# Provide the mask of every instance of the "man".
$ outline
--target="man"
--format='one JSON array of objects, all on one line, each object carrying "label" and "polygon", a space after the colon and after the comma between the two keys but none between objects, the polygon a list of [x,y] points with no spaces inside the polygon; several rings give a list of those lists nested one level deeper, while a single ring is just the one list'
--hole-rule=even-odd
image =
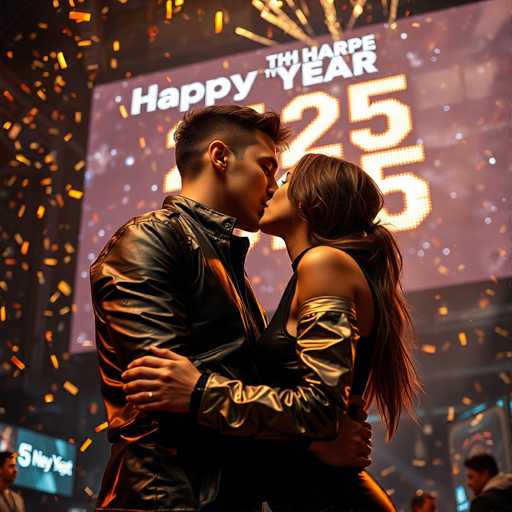
[{"label": "man", "polygon": [[464,463],[466,470],[466,479],[467,485],[473,492],[475,496],[471,504],[471,512],[508,512],[512,511],[512,474],[503,473],[499,473],[498,467],[496,461],[492,455],[486,453],[482,453],[468,458]]},{"label": "man", "polygon": [[422,492],[415,495],[411,501],[411,512],[436,512],[437,510],[436,498],[432,495],[428,493]]},{"label": "man", "polygon": [[10,488],[15,482],[17,474],[16,459],[16,453],[9,451],[2,451],[0,454],[0,512],[25,512],[25,508],[23,499],[21,495],[11,490]]},{"label": "man", "polygon": [[[275,113],[260,114],[249,108],[233,106],[215,106],[188,114],[176,132],[176,161],[183,183],[181,195],[167,198],[162,209],[146,214],[127,223],[115,234],[91,267],[91,281],[102,391],[109,424],[108,435],[113,447],[99,494],[97,510],[134,511],[247,511],[257,499],[250,494],[253,477],[258,474],[261,450],[249,441],[228,439],[196,425],[191,414],[142,412],[126,401],[121,376],[131,361],[145,354],[150,346],[171,349],[189,358],[206,374],[213,371],[251,383],[259,381],[251,350],[266,321],[243,271],[249,240],[232,235],[235,227],[255,232],[266,204],[276,189],[277,151],[288,135]],[[247,478],[227,491],[221,474],[228,467],[238,466],[240,475],[247,471]],[[192,406],[188,396],[184,398],[183,411]],[[147,391],[147,399],[152,402],[153,392]],[[191,386],[200,389],[200,382],[192,382]]]}]

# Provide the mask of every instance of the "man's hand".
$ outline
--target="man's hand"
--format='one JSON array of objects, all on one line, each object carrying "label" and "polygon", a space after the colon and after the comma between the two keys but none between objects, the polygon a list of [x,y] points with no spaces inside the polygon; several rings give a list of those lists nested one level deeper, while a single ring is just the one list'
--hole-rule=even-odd
[{"label": "man's hand", "polygon": [[179,413],[189,412],[191,395],[201,374],[189,359],[169,350],[155,347],[149,347],[152,355],[139,358],[130,363],[127,370],[121,375],[125,382],[123,389],[127,396],[127,401],[133,404],[142,411],[163,411]]},{"label": "man's hand", "polygon": [[324,442],[312,442],[310,449],[318,459],[327,464],[335,466],[348,467],[358,467],[362,469],[371,464],[371,449],[372,445],[371,440],[372,429],[370,424],[365,421],[359,420],[355,420],[345,414],[343,417],[340,430],[337,437],[334,441]]}]

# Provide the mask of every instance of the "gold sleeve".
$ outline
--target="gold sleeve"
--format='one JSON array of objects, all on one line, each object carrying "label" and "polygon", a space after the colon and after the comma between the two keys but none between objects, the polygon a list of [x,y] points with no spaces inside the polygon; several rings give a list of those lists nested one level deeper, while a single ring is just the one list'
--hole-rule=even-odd
[{"label": "gold sleeve", "polygon": [[243,436],[264,439],[280,439],[301,438],[326,440],[335,438],[341,416],[346,409],[353,375],[356,342],[360,338],[356,322],[355,306],[352,300],[333,296],[323,296],[307,300],[300,308],[298,316],[297,337],[297,357],[303,369],[301,380],[295,388],[280,388],[263,385],[246,385],[241,381],[228,378],[216,373],[210,375],[203,391],[197,414],[197,423],[211,428],[223,434]]}]

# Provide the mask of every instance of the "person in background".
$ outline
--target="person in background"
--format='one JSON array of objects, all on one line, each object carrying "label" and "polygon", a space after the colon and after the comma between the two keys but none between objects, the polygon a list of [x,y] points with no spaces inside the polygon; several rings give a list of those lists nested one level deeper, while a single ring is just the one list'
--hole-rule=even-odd
[{"label": "person in background", "polygon": [[0,451],[0,512],[25,512],[25,508],[24,501],[21,495],[13,491],[10,487],[14,484],[17,475],[16,458],[16,453],[9,451]]},{"label": "person in background", "polygon": [[411,512],[437,512],[437,507],[436,498],[432,495],[428,493],[420,492],[415,495],[411,501]]},{"label": "person in background", "polygon": [[492,455],[486,453],[482,453],[468,458],[464,463],[466,470],[466,481],[467,485],[473,492],[476,495],[471,504],[471,512],[508,512],[512,511],[512,474],[499,472],[496,461]]}]

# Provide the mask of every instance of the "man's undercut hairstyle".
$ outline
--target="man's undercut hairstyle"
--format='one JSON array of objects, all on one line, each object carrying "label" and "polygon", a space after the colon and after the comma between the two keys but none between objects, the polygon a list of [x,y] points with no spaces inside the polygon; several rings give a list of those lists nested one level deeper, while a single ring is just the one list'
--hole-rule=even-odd
[{"label": "man's undercut hairstyle", "polygon": [[215,139],[222,140],[238,158],[242,158],[247,147],[256,143],[256,131],[261,131],[270,137],[278,149],[284,148],[290,135],[290,130],[282,126],[279,115],[271,111],[261,114],[249,107],[234,105],[219,105],[192,111],[185,114],[182,121],[178,125],[174,135],[175,145],[176,163],[182,177],[193,178],[200,174],[202,156],[207,149],[210,142]]},{"label": "man's undercut hairstyle", "polygon": [[15,455],[15,452],[9,451],[0,451],[0,468],[2,468],[7,461],[14,455]]},{"label": "man's undercut hairstyle", "polygon": [[481,453],[473,456],[464,461],[464,466],[479,473],[488,472],[491,477],[497,475],[499,471],[495,458],[491,455],[487,453]]}]

